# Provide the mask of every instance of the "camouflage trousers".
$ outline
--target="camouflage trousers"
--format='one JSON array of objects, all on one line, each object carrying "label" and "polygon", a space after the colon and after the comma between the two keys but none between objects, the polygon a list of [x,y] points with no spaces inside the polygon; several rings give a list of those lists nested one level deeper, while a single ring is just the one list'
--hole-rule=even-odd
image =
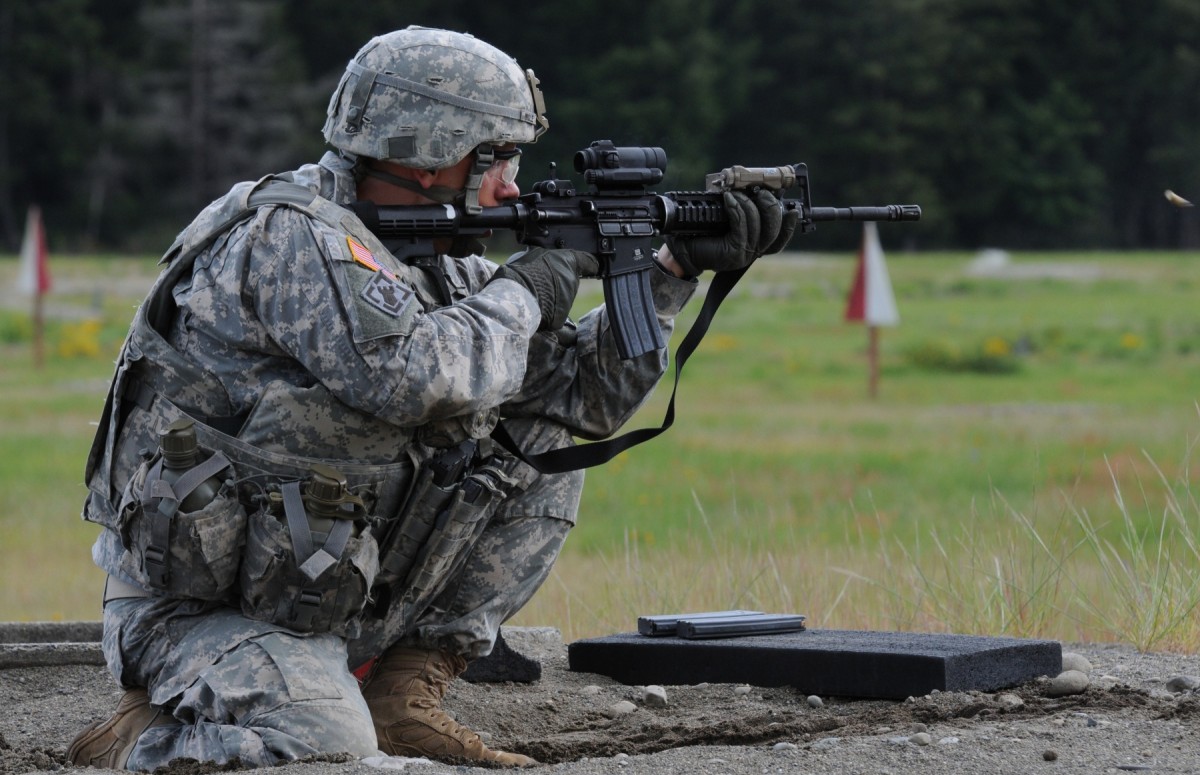
[{"label": "camouflage trousers", "polygon": [[[316,753],[376,754],[377,745],[371,717],[350,668],[390,646],[369,629],[353,644],[333,634],[305,635],[242,616],[238,610],[220,604],[159,598],[127,598],[110,601],[104,611],[104,650],[110,670],[123,687],[147,687],[153,704],[168,709],[178,724],[153,727],[141,736],[128,760],[128,770],[151,771],[180,757],[222,763],[238,758],[243,765],[266,766]],[[584,477],[578,473],[536,479],[529,488],[503,501],[461,570],[399,640],[403,645],[450,651],[470,659],[489,654],[501,624],[523,606],[546,579],[573,522]]]}]

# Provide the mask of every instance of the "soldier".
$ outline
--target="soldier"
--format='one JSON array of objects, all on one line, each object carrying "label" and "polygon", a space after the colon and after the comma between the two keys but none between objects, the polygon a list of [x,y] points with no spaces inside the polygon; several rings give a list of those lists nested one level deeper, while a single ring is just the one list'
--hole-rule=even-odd
[{"label": "soldier", "polygon": [[[261,766],[316,753],[387,754],[529,766],[532,758],[490,748],[441,710],[442,696],[471,659],[489,654],[500,627],[543,583],[576,516],[584,474],[542,475],[489,441],[499,417],[524,450],[538,452],[612,434],[641,405],[666,368],[666,351],[620,360],[602,307],[568,320],[580,277],[597,273],[597,259],[579,251],[530,249],[498,267],[481,256],[481,246],[447,241],[436,256],[404,255],[403,245],[383,245],[345,206],[359,199],[394,205],[446,203],[486,208],[514,198],[521,143],[532,143],[548,128],[537,78],[501,51],[467,34],[412,27],[372,39],[351,61],[330,102],[324,136],[333,148],[319,163],[237,186],[202,212],[167,251],[164,270],[131,324],[88,463],[84,518],[103,526],[92,555],[108,576],[104,594],[104,650],[111,673],[126,691],[113,716],[82,731],[68,751],[75,764],[150,771],[178,757]],[[733,269],[783,247],[796,224],[771,195],[737,196],[730,199],[730,235],[669,245],[660,252],[652,290],[664,341],[703,269]]]}]

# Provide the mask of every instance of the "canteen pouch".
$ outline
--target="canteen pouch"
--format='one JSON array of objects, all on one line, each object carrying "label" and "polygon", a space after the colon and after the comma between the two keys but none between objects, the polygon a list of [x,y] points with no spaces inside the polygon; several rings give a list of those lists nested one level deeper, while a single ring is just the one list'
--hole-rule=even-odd
[{"label": "canteen pouch", "polygon": [[361,527],[362,519],[336,519],[326,537],[311,530],[298,482],[282,484],[278,498],[250,516],[245,549],[240,572],[242,613],[248,617],[277,624],[292,630],[309,633],[331,632],[352,639],[359,634],[361,614],[370,599],[369,594],[378,570],[378,546],[370,531]]},{"label": "canteen pouch", "polygon": [[[138,467],[124,489],[118,510],[118,528],[125,551],[121,561],[121,571],[140,585],[169,597],[222,601],[228,599],[236,581],[246,533],[247,513],[237,498],[232,464],[219,451],[186,472],[172,484],[162,477],[163,463],[161,454],[153,456]],[[214,497],[196,510],[186,511],[182,507],[192,490],[219,475],[224,477]]]}]

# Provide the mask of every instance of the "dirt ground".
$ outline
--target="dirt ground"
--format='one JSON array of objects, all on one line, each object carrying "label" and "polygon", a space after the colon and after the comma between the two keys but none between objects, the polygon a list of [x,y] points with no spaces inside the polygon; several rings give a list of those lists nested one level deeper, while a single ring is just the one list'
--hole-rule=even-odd
[{"label": "dirt ground", "polygon": [[[647,701],[645,687],[624,686],[602,676],[568,671],[566,647],[551,638],[530,654],[542,661],[543,677],[533,684],[455,684],[445,703],[458,719],[488,736],[493,746],[523,752],[545,764],[534,770],[573,773],[729,773],[828,772],[891,775],[913,771],[933,773],[1200,772],[1200,695],[1193,689],[1178,690],[1180,676],[1200,677],[1200,657],[1141,653],[1121,646],[1065,645],[1090,660],[1090,686],[1081,694],[1052,698],[1043,679],[999,693],[951,692],[893,701],[809,698],[794,689],[741,687],[725,684],[665,687],[666,706]],[[102,666],[0,669],[0,774],[73,770],[65,761],[65,749],[78,728],[109,713],[120,693]],[[287,764],[293,775],[378,775],[379,767],[428,773],[471,772],[477,769],[404,759],[351,760],[335,756]],[[169,768],[170,775],[195,775],[220,769],[181,761]],[[621,716],[611,708],[625,700],[634,708]]]}]

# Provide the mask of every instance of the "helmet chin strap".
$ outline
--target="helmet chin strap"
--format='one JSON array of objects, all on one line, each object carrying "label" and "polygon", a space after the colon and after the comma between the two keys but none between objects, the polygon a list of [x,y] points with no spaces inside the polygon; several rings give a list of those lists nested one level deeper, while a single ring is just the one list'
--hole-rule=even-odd
[{"label": "helmet chin strap", "polygon": [[465,208],[468,214],[479,214],[482,210],[479,200],[479,193],[485,172],[494,164],[495,154],[491,145],[477,147],[473,154],[473,161],[465,189]]},{"label": "helmet chin strap", "polygon": [[367,176],[382,180],[389,184],[411,191],[440,204],[453,204],[463,196],[463,191],[444,186],[431,186],[427,188],[412,180],[399,177],[386,171],[364,166],[363,172]]},{"label": "helmet chin strap", "polygon": [[382,180],[392,185],[414,192],[440,204],[463,204],[468,214],[479,214],[482,210],[479,200],[479,193],[485,172],[493,165],[495,158],[493,151],[489,145],[486,149],[482,147],[476,149],[473,154],[473,162],[464,188],[460,190],[444,186],[431,186],[427,188],[412,180],[403,178],[383,170],[377,169],[366,164],[362,165],[363,174]]}]

